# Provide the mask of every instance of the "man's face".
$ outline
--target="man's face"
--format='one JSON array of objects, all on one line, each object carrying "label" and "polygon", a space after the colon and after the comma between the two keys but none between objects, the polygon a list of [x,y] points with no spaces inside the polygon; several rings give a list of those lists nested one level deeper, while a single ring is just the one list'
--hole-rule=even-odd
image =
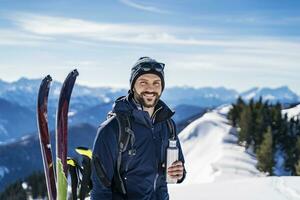
[{"label": "man's face", "polygon": [[140,76],[139,76],[137,80],[135,82],[133,89],[134,93],[134,97],[138,102],[142,104],[142,106],[148,108],[155,107],[161,95],[162,87],[161,81],[160,77],[154,74],[145,74]]}]

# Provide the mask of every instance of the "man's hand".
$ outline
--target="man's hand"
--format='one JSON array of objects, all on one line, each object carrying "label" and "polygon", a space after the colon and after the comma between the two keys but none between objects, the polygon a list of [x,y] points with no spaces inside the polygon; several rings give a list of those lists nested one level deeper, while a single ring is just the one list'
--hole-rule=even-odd
[{"label": "man's hand", "polygon": [[183,177],[184,169],[183,165],[181,161],[177,161],[173,163],[168,169],[168,175],[169,175],[173,178],[179,180]]}]

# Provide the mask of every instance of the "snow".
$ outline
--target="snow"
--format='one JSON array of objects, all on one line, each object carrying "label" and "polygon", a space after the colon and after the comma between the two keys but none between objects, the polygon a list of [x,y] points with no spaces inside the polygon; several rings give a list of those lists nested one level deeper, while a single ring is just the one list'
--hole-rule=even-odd
[{"label": "snow", "polygon": [[8,136],[8,133],[5,127],[1,124],[0,125],[0,134],[2,134]]},{"label": "snow", "polygon": [[[262,98],[265,100],[274,100],[277,98],[274,96],[269,94],[265,96]],[[291,97],[289,95],[285,95],[285,98],[290,99]]]},{"label": "snow", "polygon": [[249,100],[255,97],[258,91],[256,90],[252,92],[243,97],[244,99]]},{"label": "snow", "polygon": [[223,106],[205,114],[197,120],[193,122],[180,133],[180,140],[182,144],[182,148],[185,156],[187,175],[185,182],[186,184],[195,183],[207,183],[221,180],[245,178],[256,176],[263,176],[255,167],[257,162],[254,156],[244,150],[245,148],[237,145],[237,137],[234,130],[226,118],[226,114],[231,106]]},{"label": "snow", "polygon": [[[225,105],[205,114],[200,118],[193,122],[182,131],[179,136],[185,157],[185,166],[187,171],[186,180],[181,184],[169,184],[169,189],[170,199],[175,200],[187,199],[218,200],[222,199],[239,200],[241,199],[246,200],[263,200],[267,199],[278,200],[289,199],[293,200],[300,199],[300,177],[267,177],[256,169],[257,160],[251,151],[246,151],[244,147],[237,145],[237,141],[236,130],[231,126],[226,118],[231,105]],[[280,160],[280,151],[277,157]],[[280,165],[277,169],[280,170]]]},{"label": "snow", "polygon": [[69,111],[68,113],[68,117],[72,117],[73,116],[78,112],[74,110],[73,111]]},{"label": "snow", "polygon": [[0,181],[5,175],[5,174],[9,173],[9,169],[8,168],[4,166],[0,166]]},{"label": "snow", "polygon": [[189,199],[196,200],[220,200],[224,199],[237,200],[267,200],[300,200],[300,178],[296,177],[265,177],[263,178],[252,178],[237,180],[229,180],[225,182],[219,182],[203,184],[177,185],[169,185],[169,189],[170,199],[175,200]]},{"label": "snow", "polygon": [[287,112],[288,118],[289,120],[295,117],[299,117],[300,115],[300,104],[296,106],[291,108],[282,110],[282,115],[285,115]]}]

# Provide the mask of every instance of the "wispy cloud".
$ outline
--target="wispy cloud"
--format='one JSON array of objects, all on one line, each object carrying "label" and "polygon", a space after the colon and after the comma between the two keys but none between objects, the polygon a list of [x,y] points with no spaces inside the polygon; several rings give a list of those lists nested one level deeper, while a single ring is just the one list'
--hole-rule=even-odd
[{"label": "wispy cloud", "polygon": [[213,32],[209,29],[198,29],[187,27],[178,27],[158,25],[153,25],[106,23],[93,22],[79,19],[39,15],[27,14],[15,14],[11,18],[16,25],[24,31],[37,35],[51,37],[63,37],[67,40],[82,40],[82,42],[92,41],[97,42],[107,42],[133,44],[162,45],[177,45],[207,47],[234,48],[257,49],[286,49],[299,50],[300,46],[300,42],[273,38],[246,37],[238,37],[227,35],[222,36],[220,39],[209,39],[211,35],[215,35],[222,34],[222,31],[218,32]]},{"label": "wispy cloud", "polygon": [[[219,39],[208,39],[211,34],[210,30],[190,28],[188,27],[177,27],[158,25],[125,24],[109,23],[102,23],[70,18],[28,14],[16,14],[11,18],[24,35],[16,39],[16,44],[23,39],[26,41],[39,42],[47,41],[53,38],[62,39],[71,43],[84,44],[103,44],[111,45],[128,44],[127,47],[133,46],[138,47],[157,45],[162,45],[174,48],[183,48],[185,53],[176,57],[181,59],[173,59],[177,62],[171,64],[179,69],[184,65],[192,71],[209,70],[233,72],[242,71],[255,71],[263,73],[270,71],[279,73],[286,67],[292,72],[296,71],[300,60],[296,52],[300,52],[300,41],[283,38],[259,37],[236,37],[226,35]],[[5,34],[0,31],[0,35],[14,36],[8,32]],[[191,45],[196,51],[192,52],[188,50]],[[84,62],[82,66],[94,64]],[[205,52],[200,55],[198,51]],[[15,39],[12,36],[11,40]]]},{"label": "wispy cloud", "polygon": [[140,10],[151,12],[157,13],[166,14],[170,13],[170,11],[165,10],[152,6],[147,5],[143,5],[139,3],[134,2],[131,0],[120,0],[120,2],[130,7]]},{"label": "wispy cloud", "polygon": [[4,29],[0,29],[0,45],[13,46],[37,46],[41,45],[46,42],[51,42],[53,39],[51,37],[47,36],[35,35],[35,34],[23,32],[19,30]]},{"label": "wispy cloud", "polygon": [[254,14],[250,13],[252,14],[230,14],[232,15],[226,14],[216,14],[200,15],[190,17],[201,22],[206,22],[222,24],[244,25],[260,26],[265,25],[271,26],[278,25],[296,25],[298,26],[300,21],[300,17],[296,16],[285,17],[277,16],[269,16],[258,14]]}]

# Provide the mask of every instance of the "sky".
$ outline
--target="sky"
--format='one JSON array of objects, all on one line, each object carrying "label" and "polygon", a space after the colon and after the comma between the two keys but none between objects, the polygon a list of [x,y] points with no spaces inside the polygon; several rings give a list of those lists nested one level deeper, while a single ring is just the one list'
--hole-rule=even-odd
[{"label": "sky", "polygon": [[166,87],[179,86],[206,87],[205,86],[230,88],[241,92],[254,87],[272,87],[287,86],[295,92],[300,95],[300,1],[294,0],[189,0],[152,0],[148,1],[140,0],[50,0],[46,1],[34,0],[0,0],[0,79],[7,81],[15,81],[22,77],[33,78],[41,78],[49,74],[56,80],[62,81],[72,68],[77,68],[80,74],[77,80],[79,84],[93,86],[129,87],[130,69],[139,57],[148,56],[166,64],[165,71]]}]

